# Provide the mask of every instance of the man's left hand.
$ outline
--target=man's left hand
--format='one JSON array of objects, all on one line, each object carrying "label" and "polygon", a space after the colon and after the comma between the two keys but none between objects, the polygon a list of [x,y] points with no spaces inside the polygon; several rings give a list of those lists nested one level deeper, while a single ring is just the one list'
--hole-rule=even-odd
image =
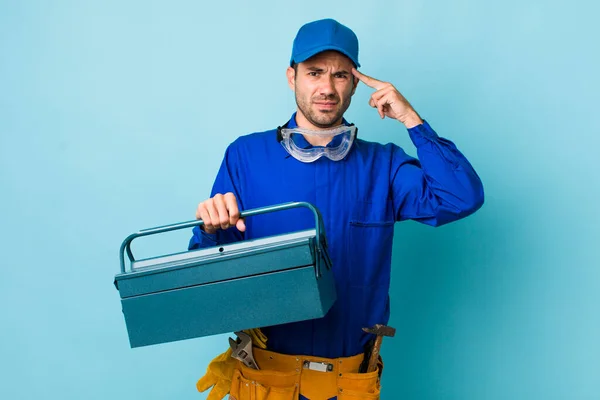
[{"label": "man's left hand", "polygon": [[353,68],[352,71],[353,75],[366,85],[376,90],[372,95],[369,101],[370,106],[377,109],[382,119],[386,117],[395,119],[403,123],[409,129],[424,122],[410,104],[404,97],[391,83],[380,81],[364,74]]}]

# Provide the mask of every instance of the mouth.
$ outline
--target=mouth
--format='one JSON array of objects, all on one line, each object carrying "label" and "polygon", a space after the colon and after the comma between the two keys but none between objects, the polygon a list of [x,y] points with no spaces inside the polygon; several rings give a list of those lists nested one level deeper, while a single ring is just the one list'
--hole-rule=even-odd
[{"label": "mouth", "polygon": [[337,102],[315,102],[313,103],[317,108],[322,109],[330,110],[335,108],[337,104]]}]

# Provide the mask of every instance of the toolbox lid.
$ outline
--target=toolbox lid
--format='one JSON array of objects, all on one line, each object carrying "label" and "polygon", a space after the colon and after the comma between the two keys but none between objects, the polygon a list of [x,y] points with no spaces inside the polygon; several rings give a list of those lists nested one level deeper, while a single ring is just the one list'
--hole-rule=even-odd
[{"label": "toolbox lid", "polygon": [[130,270],[115,276],[115,285],[123,298],[178,288],[204,284],[209,284],[261,274],[315,265],[315,251],[314,246],[316,234],[315,228],[302,231],[239,242],[145,259],[133,261]]}]

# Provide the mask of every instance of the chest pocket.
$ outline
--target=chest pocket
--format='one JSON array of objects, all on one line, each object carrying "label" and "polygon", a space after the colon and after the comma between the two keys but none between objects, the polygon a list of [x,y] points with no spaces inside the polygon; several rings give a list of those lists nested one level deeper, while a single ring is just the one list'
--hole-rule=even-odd
[{"label": "chest pocket", "polygon": [[348,280],[351,285],[360,286],[367,286],[389,284],[391,256],[394,230],[394,222],[392,207],[390,202],[376,205],[367,201],[357,201],[352,210],[349,221],[348,230],[348,246],[346,254],[348,258],[349,269]]},{"label": "chest pocket", "polygon": [[391,202],[387,202],[383,205],[377,204],[376,206],[374,203],[366,201],[356,201],[352,209],[350,217],[350,226],[357,226],[373,227],[384,226],[394,225],[393,212]]}]

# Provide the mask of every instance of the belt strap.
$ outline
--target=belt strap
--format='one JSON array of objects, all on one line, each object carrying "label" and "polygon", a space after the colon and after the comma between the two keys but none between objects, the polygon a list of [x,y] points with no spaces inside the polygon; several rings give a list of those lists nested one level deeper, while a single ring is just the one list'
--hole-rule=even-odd
[{"label": "belt strap", "polygon": [[300,355],[288,355],[254,347],[253,352],[256,361],[260,368],[263,369],[285,372],[300,372],[300,369],[307,369],[316,371],[338,373],[355,373],[359,371],[359,368],[364,358],[364,354],[359,354],[355,356],[331,359],[331,358]]}]

